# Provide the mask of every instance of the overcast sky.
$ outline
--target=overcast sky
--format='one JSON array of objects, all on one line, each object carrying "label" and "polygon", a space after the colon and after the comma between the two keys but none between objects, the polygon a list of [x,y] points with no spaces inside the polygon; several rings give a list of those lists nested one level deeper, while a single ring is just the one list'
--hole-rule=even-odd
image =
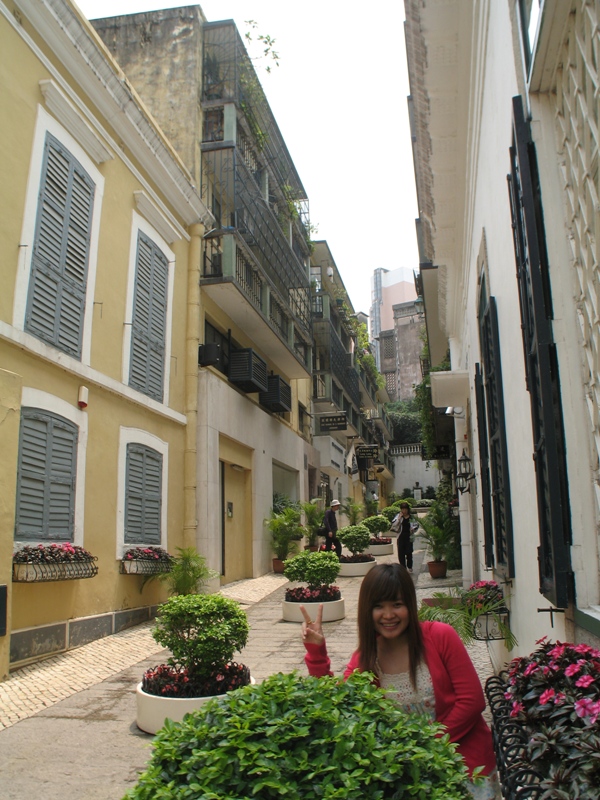
[{"label": "overcast sky", "polygon": [[[404,4],[399,0],[372,0],[367,4],[337,0],[305,0],[300,5],[278,0],[203,0],[200,4],[208,20],[234,19],[242,37],[249,28],[245,20],[253,19],[259,24],[256,32],[272,36],[281,62],[267,74],[258,61],[257,70],[271,107],[310,200],[311,222],[319,228],[314,238],[327,240],[356,311],[370,312],[370,279],[375,268],[419,267],[414,220],[417,210],[406,98],[409,92],[404,41]],[[88,19],[194,4],[167,0],[76,0]]]}]

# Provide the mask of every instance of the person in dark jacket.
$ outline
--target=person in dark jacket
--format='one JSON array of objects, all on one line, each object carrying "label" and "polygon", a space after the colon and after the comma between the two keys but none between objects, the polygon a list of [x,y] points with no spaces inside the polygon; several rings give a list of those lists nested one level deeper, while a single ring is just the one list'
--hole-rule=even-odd
[{"label": "person in dark jacket", "polygon": [[337,500],[333,500],[330,507],[324,514],[324,526],[326,530],[325,539],[325,550],[328,551],[335,549],[338,559],[341,555],[342,551],[342,544],[337,538],[338,523],[336,513],[340,506],[340,502]]},{"label": "person in dark jacket", "polygon": [[406,503],[400,504],[400,512],[394,519],[391,526],[391,530],[398,533],[397,545],[398,549],[398,558],[399,562],[402,566],[407,568],[411,574],[413,570],[413,547],[411,527],[410,506]]}]

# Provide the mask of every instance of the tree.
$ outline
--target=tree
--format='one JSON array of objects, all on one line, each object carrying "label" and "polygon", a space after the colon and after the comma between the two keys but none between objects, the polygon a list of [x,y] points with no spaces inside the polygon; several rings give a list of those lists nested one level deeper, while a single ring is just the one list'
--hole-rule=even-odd
[{"label": "tree", "polygon": [[422,435],[421,422],[419,410],[415,399],[401,400],[386,404],[386,412],[392,423],[393,427],[393,433],[392,440],[394,444],[410,444],[421,441]]}]

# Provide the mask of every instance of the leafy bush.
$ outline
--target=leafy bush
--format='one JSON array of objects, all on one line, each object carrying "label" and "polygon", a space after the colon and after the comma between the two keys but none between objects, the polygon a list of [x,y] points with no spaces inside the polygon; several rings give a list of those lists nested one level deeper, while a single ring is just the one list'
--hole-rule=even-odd
[{"label": "leafy bush", "polygon": [[285,560],[291,553],[297,552],[298,548],[298,543],[302,538],[304,534],[304,529],[301,523],[301,513],[298,507],[292,506],[287,506],[278,512],[272,509],[269,517],[265,522],[271,533],[272,547],[276,557],[281,560]]},{"label": "leafy bush", "polygon": [[152,546],[150,547],[133,547],[126,550],[123,555],[122,560],[125,561],[132,561],[136,560],[145,561],[157,561],[170,564],[174,557],[161,547]]},{"label": "leafy bush", "polygon": [[341,505],[340,510],[347,518],[350,525],[358,524],[360,516],[363,511],[363,507],[361,504],[354,502],[353,497],[347,497],[346,502]]},{"label": "leafy bush", "polygon": [[[361,524],[367,527],[371,534],[378,534],[383,533],[389,530],[391,519],[389,519],[387,515],[383,513],[364,519]],[[398,513],[396,510],[394,516]]]},{"label": "leafy bush", "polygon": [[314,552],[305,551],[286,561],[284,567],[284,574],[290,581],[307,583],[310,588],[316,588],[333,583],[339,574],[340,568],[340,563],[335,552],[326,552],[322,551]]},{"label": "leafy bush", "polygon": [[463,800],[468,797],[466,766],[440,725],[419,716],[406,714],[373,685],[369,673],[355,673],[344,683],[335,678],[301,677],[294,673],[273,675],[258,685],[241,688],[218,701],[212,700],[177,724],[168,721],[154,740],[154,750],[149,766],[126,796],[127,800],[181,800],[213,800],[256,798],[263,800],[284,797],[288,800],[346,800],[427,798],[431,800]]},{"label": "leafy bush", "polygon": [[362,524],[351,526],[347,526],[338,531],[338,539],[355,555],[364,551],[368,546],[370,541],[371,535],[369,528]]},{"label": "leafy bush", "polygon": [[186,548],[177,548],[177,557],[170,557],[170,571],[154,576],[148,576],[148,579],[157,578],[166,584],[169,592],[175,595],[186,595],[200,592],[209,580],[219,577],[219,573],[207,567],[205,558],[192,547]]},{"label": "leafy bush", "polygon": [[311,501],[302,503],[301,508],[305,516],[305,528],[309,546],[316,546],[318,539],[318,530],[323,526],[324,514],[324,510],[318,505],[319,499],[314,499]]},{"label": "leafy bush", "polygon": [[167,661],[172,666],[187,670],[190,679],[200,682],[207,680],[230,662],[235,651],[240,651],[246,644],[249,632],[249,625],[246,615],[238,603],[221,595],[205,595],[191,594],[172,597],[159,607],[156,626],[152,634],[157,643],[169,649],[174,656]]},{"label": "leafy bush", "polygon": [[394,505],[390,505],[382,509],[380,513],[381,515],[385,516],[388,521],[388,527],[399,512],[399,507]]}]

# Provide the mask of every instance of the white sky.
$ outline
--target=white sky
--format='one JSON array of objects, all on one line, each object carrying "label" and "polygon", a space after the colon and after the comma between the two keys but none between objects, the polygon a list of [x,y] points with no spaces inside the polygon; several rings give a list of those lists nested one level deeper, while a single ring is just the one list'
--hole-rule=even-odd
[{"label": "white sky", "polygon": [[[337,0],[305,0],[298,5],[281,0],[199,0],[208,20],[234,19],[242,37],[248,28],[245,21],[251,19],[259,24],[253,34],[269,34],[274,40],[281,63],[267,74],[259,61],[257,71],[273,112],[309,198],[311,222],[319,228],[315,239],[326,239],[356,311],[370,312],[370,279],[375,268],[419,267],[414,218],[418,217],[406,97],[409,93],[404,40],[404,4],[399,0],[372,0],[367,4]],[[169,0],[75,0],[88,19],[194,4]]]}]

